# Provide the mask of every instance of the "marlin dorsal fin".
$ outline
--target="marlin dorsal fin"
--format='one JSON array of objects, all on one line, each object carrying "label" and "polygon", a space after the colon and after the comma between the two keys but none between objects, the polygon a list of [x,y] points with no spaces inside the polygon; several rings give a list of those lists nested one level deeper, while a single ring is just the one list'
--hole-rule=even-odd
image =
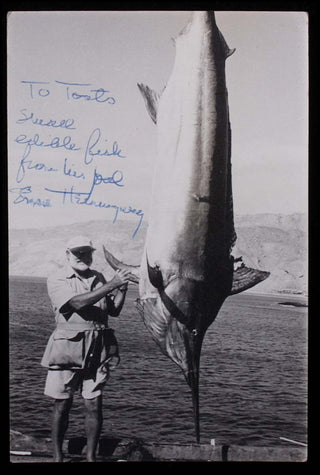
[{"label": "marlin dorsal fin", "polygon": [[143,97],[148,111],[151,118],[156,125],[157,122],[157,110],[158,106],[159,94],[154,91],[147,86],[143,84],[138,84],[138,86]]}]

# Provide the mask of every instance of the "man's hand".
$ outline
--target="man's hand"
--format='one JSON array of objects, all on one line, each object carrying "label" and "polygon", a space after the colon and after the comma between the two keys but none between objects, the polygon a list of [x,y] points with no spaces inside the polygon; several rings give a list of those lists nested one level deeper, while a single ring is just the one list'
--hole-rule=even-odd
[{"label": "man's hand", "polygon": [[117,270],[113,278],[110,282],[113,285],[115,285],[115,287],[120,287],[124,285],[124,284],[128,284],[128,283],[130,279],[130,271],[125,269]]},{"label": "man's hand", "polygon": [[129,280],[131,274],[129,270],[122,269],[117,271],[114,276],[112,280],[109,282],[112,286],[116,286],[117,291],[115,295],[113,301],[112,299],[113,304],[112,308],[109,308],[109,315],[114,316],[118,316],[120,313],[124,303]]},{"label": "man's hand", "polygon": [[[128,284],[129,280],[130,272],[131,271],[122,269],[116,272],[112,280],[99,287],[92,291],[76,295],[73,297],[65,304],[64,309],[65,313],[71,309],[74,311],[78,311],[87,306],[95,304],[99,300],[107,294],[120,287]],[[119,306],[120,310],[121,308],[120,304]],[[120,311],[118,309],[118,314]]]}]

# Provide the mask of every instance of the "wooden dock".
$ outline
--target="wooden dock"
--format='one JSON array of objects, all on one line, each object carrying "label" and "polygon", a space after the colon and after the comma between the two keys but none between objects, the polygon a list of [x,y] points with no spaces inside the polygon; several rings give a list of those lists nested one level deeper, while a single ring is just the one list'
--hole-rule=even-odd
[{"label": "wooden dock", "polygon": [[[208,444],[151,443],[137,439],[126,439],[111,437],[102,437],[99,442],[97,462],[219,462],[307,462],[307,447],[292,444],[287,445],[279,440],[279,446],[271,447],[253,447],[230,445],[217,446]],[[15,431],[10,431],[10,463],[45,463],[52,462],[50,439],[38,440]],[[85,454],[86,440],[83,436],[65,441],[64,446],[65,462],[77,463],[86,461]]]}]

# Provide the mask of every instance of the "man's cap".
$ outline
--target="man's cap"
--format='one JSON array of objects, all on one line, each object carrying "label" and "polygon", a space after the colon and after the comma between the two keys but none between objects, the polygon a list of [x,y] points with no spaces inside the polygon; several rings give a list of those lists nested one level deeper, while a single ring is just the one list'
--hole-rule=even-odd
[{"label": "man's cap", "polygon": [[76,236],[69,240],[69,241],[66,246],[67,250],[76,250],[82,248],[90,248],[92,251],[95,250],[90,239],[84,236]]}]

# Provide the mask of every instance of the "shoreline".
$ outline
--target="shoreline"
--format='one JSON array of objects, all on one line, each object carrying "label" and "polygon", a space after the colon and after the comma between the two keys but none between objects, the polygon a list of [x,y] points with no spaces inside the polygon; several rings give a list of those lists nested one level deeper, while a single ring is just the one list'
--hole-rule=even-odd
[{"label": "shoreline", "polygon": [[[241,293],[243,296],[244,294],[265,297],[287,297],[299,299],[306,299],[308,302],[308,294],[302,293],[297,293],[294,291],[290,291],[282,290],[271,292],[261,292],[249,289]],[[9,280],[32,281],[41,283],[46,282],[47,278],[46,276],[36,276],[32,275],[28,276],[21,274],[9,274]]]}]

